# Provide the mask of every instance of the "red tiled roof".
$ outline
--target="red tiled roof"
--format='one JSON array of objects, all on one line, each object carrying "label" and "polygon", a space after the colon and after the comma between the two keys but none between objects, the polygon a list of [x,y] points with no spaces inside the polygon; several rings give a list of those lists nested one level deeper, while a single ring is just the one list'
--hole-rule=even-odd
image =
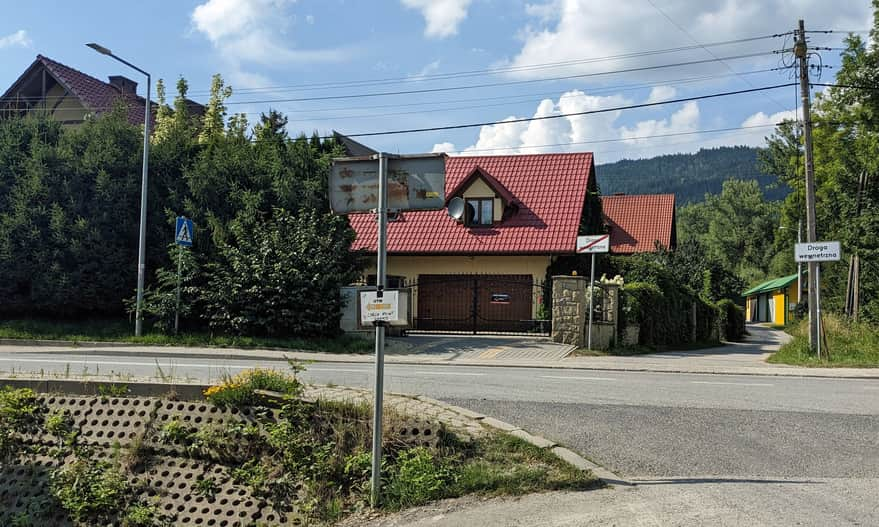
[{"label": "red tiled roof", "polygon": [[[492,227],[469,228],[449,217],[445,210],[403,212],[401,220],[388,224],[388,253],[423,254],[534,254],[573,253],[589,176],[594,174],[592,153],[569,153],[565,154],[514,155],[502,156],[460,156],[447,158],[445,187],[447,196],[478,167],[500,183],[517,199],[518,210],[512,217]],[[376,226],[374,214],[351,214],[350,222],[358,235],[352,249],[376,250]]]},{"label": "red tiled roof", "polygon": [[120,90],[112,85],[39,54],[36,61],[42,63],[51,74],[89,109],[98,113],[110,111],[118,99],[128,106],[128,121],[135,125],[143,125],[144,119],[144,98],[130,93],[123,94]]},{"label": "red tiled roof", "polygon": [[669,248],[673,246],[674,234],[675,194],[658,194],[654,195],[615,195],[602,197],[602,206],[605,219],[610,228],[611,253],[630,254],[640,252],[651,252],[655,250],[655,241],[659,241],[663,246]]}]

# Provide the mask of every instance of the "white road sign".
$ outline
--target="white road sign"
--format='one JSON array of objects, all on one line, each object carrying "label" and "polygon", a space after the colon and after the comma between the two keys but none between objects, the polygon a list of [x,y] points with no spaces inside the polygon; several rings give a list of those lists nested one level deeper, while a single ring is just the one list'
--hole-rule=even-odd
[{"label": "white road sign", "polygon": [[803,262],[837,261],[841,259],[841,253],[840,242],[836,241],[801,243],[795,244],[795,261]]},{"label": "white road sign", "polygon": [[577,236],[576,253],[580,254],[595,253],[605,253],[609,252],[610,244],[609,234],[602,235]]},{"label": "white road sign", "polygon": [[361,323],[366,324],[378,321],[393,321],[399,318],[399,310],[398,291],[386,291],[383,294],[382,298],[377,298],[377,292],[373,291],[365,291],[360,293],[361,303]]}]

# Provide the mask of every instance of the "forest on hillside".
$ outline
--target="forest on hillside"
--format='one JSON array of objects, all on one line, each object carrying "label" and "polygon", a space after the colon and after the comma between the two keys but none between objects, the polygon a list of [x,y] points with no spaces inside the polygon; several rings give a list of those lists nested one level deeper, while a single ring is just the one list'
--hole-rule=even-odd
[{"label": "forest on hillside", "polygon": [[625,160],[597,166],[597,178],[603,195],[610,195],[615,193],[638,194],[675,193],[677,205],[703,201],[707,193],[720,194],[724,181],[731,179],[756,181],[762,190],[766,199],[772,201],[784,199],[790,189],[778,180],[777,176],[762,172],[757,159],[760,149],[742,146],[703,149],[693,154],[672,154],[647,159]]}]

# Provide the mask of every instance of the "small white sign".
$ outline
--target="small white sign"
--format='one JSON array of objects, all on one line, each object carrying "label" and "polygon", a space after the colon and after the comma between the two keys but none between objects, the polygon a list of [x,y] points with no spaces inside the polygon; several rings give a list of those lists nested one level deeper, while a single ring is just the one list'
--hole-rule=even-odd
[{"label": "small white sign", "polygon": [[377,292],[373,291],[368,291],[360,292],[361,306],[361,323],[366,324],[378,321],[391,321],[399,319],[398,312],[398,291],[386,291],[383,294],[382,298],[377,298]]},{"label": "small white sign", "polygon": [[602,235],[597,235],[577,236],[576,253],[580,254],[593,253],[605,253],[609,252],[610,244],[609,234]]},{"label": "small white sign", "polygon": [[795,244],[795,261],[801,262],[839,261],[841,257],[840,241],[827,241],[821,242],[801,243]]}]

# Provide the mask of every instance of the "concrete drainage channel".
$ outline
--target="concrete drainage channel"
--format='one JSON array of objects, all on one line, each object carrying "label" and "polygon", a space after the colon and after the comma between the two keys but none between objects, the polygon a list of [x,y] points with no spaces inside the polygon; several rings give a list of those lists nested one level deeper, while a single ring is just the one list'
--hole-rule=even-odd
[{"label": "concrete drainage channel", "polygon": [[[221,526],[243,525],[254,520],[271,525],[303,525],[306,519],[296,510],[277,511],[234,484],[229,476],[230,470],[218,463],[174,458],[183,450],[179,446],[163,444],[156,433],[170,418],[194,425],[254,422],[255,417],[251,412],[234,409],[221,409],[203,402],[203,392],[208,385],[131,382],[123,383],[131,396],[139,396],[147,399],[119,397],[81,397],[97,395],[102,383],[71,380],[0,379],[0,386],[32,389],[42,394],[42,400],[50,410],[66,411],[81,429],[81,436],[86,443],[110,455],[113,443],[126,447],[141,436],[144,444],[159,455],[137,477],[147,484],[145,497],[160,497],[163,511],[177,514],[180,524]],[[409,437],[413,442],[429,444],[437,439],[440,422],[466,440],[492,429],[511,434],[541,449],[548,449],[559,458],[581,470],[588,470],[606,484],[632,485],[623,479],[566,448],[508,423],[427,397],[389,392],[385,404],[407,415],[419,417],[406,424],[421,437]],[[26,466],[10,465],[0,471],[0,506],[13,508],[20,497],[35,496],[46,491],[49,473],[58,463],[51,458],[43,456],[36,458],[37,472],[44,474],[45,478],[24,477]],[[335,386],[308,386],[305,398],[367,402],[371,400],[371,391]],[[216,500],[209,501],[195,492],[197,480],[212,478],[217,484]],[[30,440],[48,445],[55,444],[59,438],[43,437]]]}]

